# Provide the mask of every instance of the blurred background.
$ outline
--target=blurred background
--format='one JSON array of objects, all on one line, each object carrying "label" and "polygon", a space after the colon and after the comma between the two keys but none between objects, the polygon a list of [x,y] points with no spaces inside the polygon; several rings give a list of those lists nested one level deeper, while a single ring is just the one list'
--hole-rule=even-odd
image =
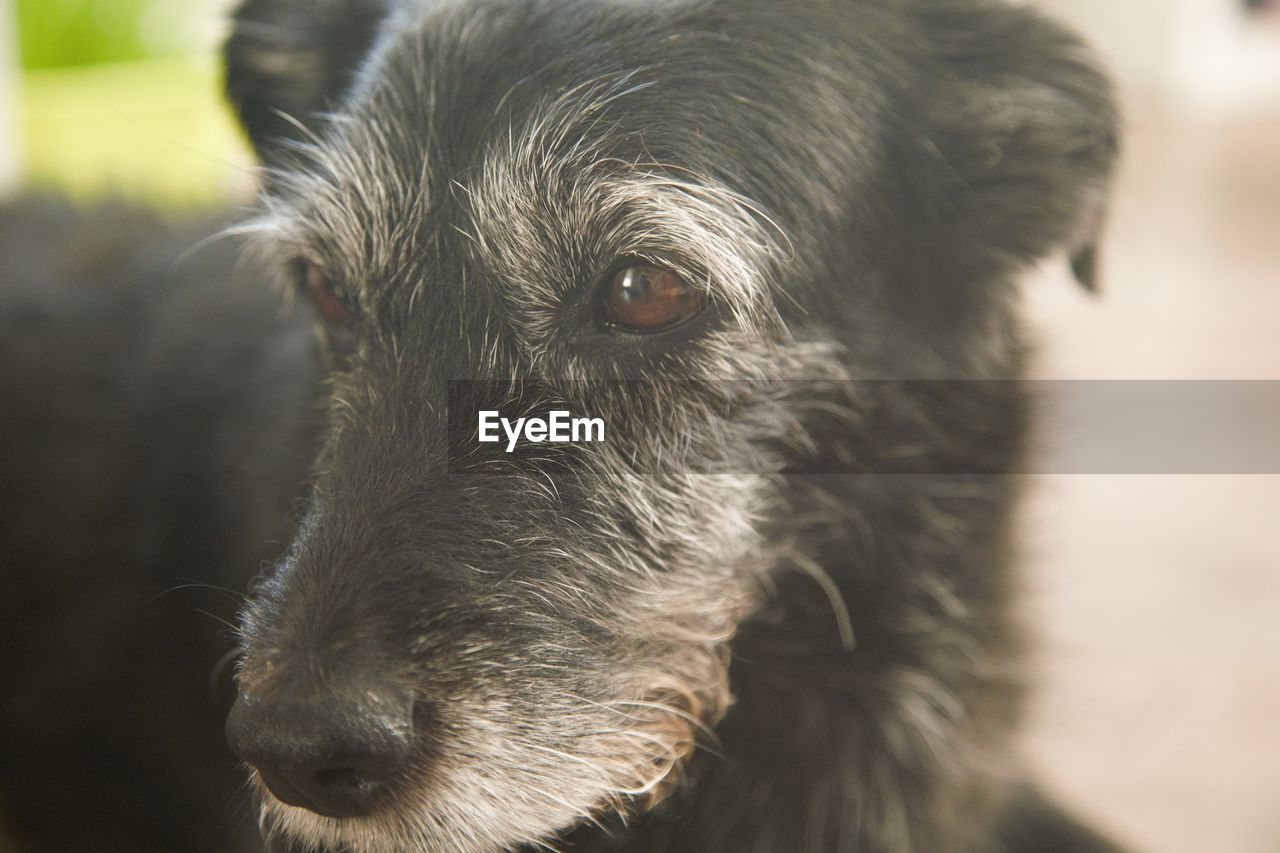
[{"label": "blurred background", "polygon": [[[1026,746],[1050,788],[1140,851],[1263,853],[1280,850],[1280,514],[1280,476],[1124,476],[1046,475],[1033,477],[1024,516],[1028,617],[1039,639],[1036,694]],[[1081,379],[1280,379],[1280,3],[1239,0],[1044,0],[1040,5],[1076,24],[1099,47],[1120,82],[1127,115],[1126,155],[1105,247],[1101,297],[1089,297],[1072,285],[1061,263],[1046,264],[1026,289],[1028,313],[1040,336],[1039,377]],[[226,4],[220,0],[0,0],[0,193],[30,186],[53,187],[83,200],[111,192],[173,211],[216,206],[245,198],[253,185],[246,148],[221,101],[216,49]]]},{"label": "blurred background", "polygon": [[[1280,476],[1055,476],[1035,478],[1024,515],[1029,620],[1042,646],[1028,747],[1053,787],[1141,851],[1261,853],[1280,848]],[[1078,379],[1280,379],[1280,9],[1277,4],[1215,0],[1047,0],[1041,5],[1076,24],[1101,50],[1120,82],[1127,116],[1124,159],[1105,245],[1100,298],[1091,298],[1072,287],[1061,264],[1048,266],[1024,291],[1040,342],[1039,376]]]},{"label": "blurred background", "polygon": [[172,208],[211,204],[249,189],[252,180],[245,170],[251,161],[221,97],[216,50],[229,4],[226,0],[0,0],[0,189],[23,184],[60,188],[82,198],[110,192]]}]

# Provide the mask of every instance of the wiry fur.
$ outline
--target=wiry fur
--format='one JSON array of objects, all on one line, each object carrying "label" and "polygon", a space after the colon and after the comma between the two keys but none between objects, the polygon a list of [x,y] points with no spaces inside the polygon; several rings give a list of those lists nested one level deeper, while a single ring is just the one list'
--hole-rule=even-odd
[{"label": "wiry fur", "polygon": [[[388,807],[366,818],[329,819],[262,794],[265,834],[322,849],[495,851],[525,845],[608,850],[908,851],[1038,849],[1055,838],[1023,804],[1008,735],[1018,716],[1018,637],[1008,617],[1008,519],[1026,412],[1016,381],[912,383],[897,380],[1016,380],[1023,360],[1012,312],[1014,274],[1051,250],[1088,250],[1115,147],[1109,88],[1077,41],[1032,11],[985,0],[705,0],[647,3],[594,0],[247,1],[228,45],[229,87],[266,166],[262,216],[246,228],[282,271],[304,257],[344,288],[358,318],[331,346],[330,415],[310,512],[287,557],[256,586],[243,620],[242,693],[348,693],[371,673],[413,696],[423,714],[417,754]],[[509,411],[534,412],[549,399],[588,399],[610,432],[606,445],[502,455],[452,443],[446,401],[450,380],[496,381]],[[601,328],[594,306],[599,281],[624,257],[648,258],[706,289],[711,307],[698,320],[663,335],[632,336]]]}]

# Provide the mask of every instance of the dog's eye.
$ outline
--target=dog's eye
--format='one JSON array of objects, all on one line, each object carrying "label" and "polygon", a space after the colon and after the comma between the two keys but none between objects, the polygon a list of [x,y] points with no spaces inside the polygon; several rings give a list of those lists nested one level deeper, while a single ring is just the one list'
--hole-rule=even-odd
[{"label": "dog's eye", "polygon": [[351,319],[353,312],[343,297],[339,294],[333,281],[316,265],[307,261],[302,261],[299,266],[300,286],[319,312],[323,319],[330,323],[343,323]]},{"label": "dog's eye", "polygon": [[635,332],[657,332],[679,325],[695,317],[704,308],[705,293],[692,287],[678,274],[672,270],[651,266],[637,265],[622,269],[607,283],[603,297],[606,318],[613,325]]}]

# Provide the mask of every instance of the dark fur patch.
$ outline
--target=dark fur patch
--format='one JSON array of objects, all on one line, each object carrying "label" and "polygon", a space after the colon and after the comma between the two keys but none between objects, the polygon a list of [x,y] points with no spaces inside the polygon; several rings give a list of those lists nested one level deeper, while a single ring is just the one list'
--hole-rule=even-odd
[{"label": "dark fur patch", "polygon": [[0,397],[0,619],[7,651],[0,659],[0,730],[0,824],[19,849],[225,852],[253,847],[254,826],[235,760],[221,741],[222,718],[233,694],[225,661],[215,700],[211,678],[231,645],[228,626],[246,584],[263,561],[274,559],[292,530],[289,511],[304,492],[314,427],[315,355],[305,316],[285,321],[276,298],[252,277],[235,273],[235,245],[213,246],[182,260],[182,253],[219,224],[202,220],[177,228],[120,203],[80,210],[43,197],[0,206]]}]

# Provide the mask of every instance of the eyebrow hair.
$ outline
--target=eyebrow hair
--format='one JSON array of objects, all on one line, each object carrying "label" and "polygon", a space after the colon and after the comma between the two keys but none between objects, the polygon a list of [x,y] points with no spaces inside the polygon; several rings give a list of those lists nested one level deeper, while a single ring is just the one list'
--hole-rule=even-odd
[{"label": "eyebrow hair", "polygon": [[[488,260],[511,273],[556,246],[571,246],[601,269],[623,256],[661,256],[692,281],[702,283],[739,321],[755,323],[769,310],[769,270],[794,255],[793,243],[773,218],[756,203],[717,180],[687,167],[646,157],[626,158],[617,152],[636,150],[634,134],[617,123],[603,120],[604,112],[624,98],[644,91],[650,86],[633,72],[609,74],[541,100],[489,141],[471,181],[454,181],[452,188],[463,197],[470,229],[463,232]],[[556,275],[517,276],[534,302],[553,304],[571,284]]]},{"label": "eyebrow hair", "polygon": [[[422,240],[434,195],[457,200],[459,217],[442,225],[462,236],[491,271],[521,285],[523,298],[548,307],[557,304],[575,281],[565,279],[563,251],[571,249],[580,263],[602,268],[627,255],[661,258],[692,282],[704,288],[742,325],[759,325],[772,315],[771,271],[795,255],[788,235],[761,206],[718,180],[679,164],[618,156],[618,151],[636,147],[624,128],[601,119],[611,107],[651,86],[636,70],[605,75],[533,101],[487,138],[474,166],[459,176],[430,174],[432,134],[411,132],[404,121],[365,122],[359,115],[329,115],[323,136],[313,133],[288,145],[283,165],[266,169],[262,216],[245,228],[261,237],[267,245],[324,260],[357,289],[367,279],[400,270],[426,253]],[[544,274],[525,274],[532,266]]]}]

